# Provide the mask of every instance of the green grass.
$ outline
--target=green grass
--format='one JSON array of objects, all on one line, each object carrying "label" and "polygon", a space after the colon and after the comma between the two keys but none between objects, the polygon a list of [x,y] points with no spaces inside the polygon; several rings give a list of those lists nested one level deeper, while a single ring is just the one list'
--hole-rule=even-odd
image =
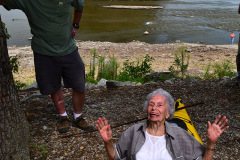
[{"label": "green grass", "polygon": [[179,76],[179,73],[181,73],[181,77],[184,77],[189,65],[189,61],[190,57],[189,53],[186,52],[186,47],[184,46],[180,46],[182,47],[179,47],[177,51],[174,52],[175,59],[174,60],[173,65],[170,66],[169,69],[170,72],[177,77]]},{"label": "green grass", "polygon": [[[123,63],[123,67],[119,69],[119,65],[116,58],[114,56],[107,57],[103,56],[99,56],[95,48],[92,52],[92,59],[90,65],[90,70],[87,76],[86,80],[91,83],[95,83],[102,78],[103,78],[107,80],[130,81],[135,82],[139,82],[143,83],[143,79],[145,75],[151,72],[151,63],[154,59],[147,54],[145,57],[137,57],[136,60],[127,60]],[[97,78],[96,76],[97,73]]]},{"label": "green grass", "polygon": [[232,65],[230,60],[226,60],[221,63],[214,63],[213,65],[209,64],[206,68],[205,72],[203,76],[203,79],[216,79],[221,78],[225,76],[230,77],[230,78],[236,76],[236,72],[232,71],[234,70],[234,66]]}]

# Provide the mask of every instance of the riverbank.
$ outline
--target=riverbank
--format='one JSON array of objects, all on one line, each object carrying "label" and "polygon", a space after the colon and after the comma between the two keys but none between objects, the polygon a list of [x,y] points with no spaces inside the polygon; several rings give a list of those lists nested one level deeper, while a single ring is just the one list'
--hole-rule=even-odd
[{"label": "riverbank", "polygon": [[[155,59],[152,63],[152,72],[156,72],[167,71],[174,61],[174,52],[181,46],[185,46],[187,51],[190,55],[189,65],[188,70],[188,74],[195,75],[202,75],[206,70],[207,64],[221,63],[224,61],[229,60],[236,69],[235,61],[238,48],[237,44],[233,45],[211,45],[203,44],[181,43],[152,44],[136,41],[125,43],[100,42],[86,41],[76,41],[77,45],[79,49],[79,52],[85,64],[86,68],[86,72],[88,72],[90,62],[92,58],[91,52],[95,49],[99,55],[109,57],[114,55],[116,58],[120,66],[127,60],[136,60],[136,58],[143,58],[147,54],[148,54]],[[19,67],[19,73],[14,75],[18,80],[24,83],[30,84],[35,81],[34,71],[33,54],[30,46],[21,47],[13,46],[9,46],[8,49],[10,56],[18,55],[20,64]],[[29,82],[23,82],[27,80]]]}]

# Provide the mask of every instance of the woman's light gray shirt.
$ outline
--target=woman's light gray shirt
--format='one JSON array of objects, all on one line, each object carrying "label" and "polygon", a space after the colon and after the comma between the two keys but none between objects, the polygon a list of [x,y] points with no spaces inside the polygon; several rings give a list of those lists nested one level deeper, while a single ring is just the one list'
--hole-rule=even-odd
[{"label": "woman's light gray shirt", "polygon": [[[202,160],[205,151],[205,147],[200,143],[190,134],[185,130],[181,128],[176,126],[172,126],[169,122],[165,122],[166,130],[166,146],[169,153],[172,157],[175,160]],[[145,133],[147,125],[147,122],[143,123],[135,124],[122,133],[117,144],[115,145],[115,149],[116,153],[114,159],[117,160],[136,160],[136,154],[140,149],[143,145],[145,141]]]}]

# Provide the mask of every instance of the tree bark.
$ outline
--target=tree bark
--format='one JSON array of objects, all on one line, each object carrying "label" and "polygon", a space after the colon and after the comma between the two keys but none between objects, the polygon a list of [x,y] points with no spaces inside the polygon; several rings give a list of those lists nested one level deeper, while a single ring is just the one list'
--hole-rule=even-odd
[{"label": "tree bark", "polygon": [[14,82],[13,77],[11,70],[9,58],[8,54],[6,38],[1,21],[1,15],[0,18],[0,74],[0,160],[26,160],[30,159],[29,152],[29,126],[23,111],[23,109],[20,105],[20,101],[18,95]]},{"label": "tree bark", "polygon": [[[240,71],[240,32],[239,34],[238,47],[238,52],[236,57],[236,61],[237,71]],[[237,75],[239,76],[238,73]]]}]

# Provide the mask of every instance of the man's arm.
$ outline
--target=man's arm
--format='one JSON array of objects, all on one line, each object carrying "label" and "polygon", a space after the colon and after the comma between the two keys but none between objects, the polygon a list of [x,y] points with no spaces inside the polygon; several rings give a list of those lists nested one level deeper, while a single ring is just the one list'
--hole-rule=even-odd
[{"label": "man's arm", "polygon": [[5,5],[5,4],[4,0],[0,0],[0,5]]},{"label": "man's arm", "polygon": [[78,29],[79,29],[79,23],[80,23],[83,11],[84,10],[78,11],[75,10],[74,13],[73,21],[73,25],[71,35],[73,37],[75,37],[76,34]]},{"label": "man's arm", "polygon": [[74,13],[73,24],[76,23],[74,24],[79,24],[82,16],[83,10],[81,11],[76,11],[75,9]]}]

